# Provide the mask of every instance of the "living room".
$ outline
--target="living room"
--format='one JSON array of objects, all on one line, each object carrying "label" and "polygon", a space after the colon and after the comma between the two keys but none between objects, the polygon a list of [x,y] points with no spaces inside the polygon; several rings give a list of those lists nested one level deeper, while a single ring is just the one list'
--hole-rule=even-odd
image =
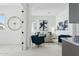
[{"label": "living room", "polygon": [[0,39],[0,53],[1,53],[0,55],[23,55],[28,56],[26,55],[32,56],[30,55],[35,55],[40,56],[38,55],[49,56],[47,55],[52,56],[62,56],[62,38],[65,37],[71,37],[73,33],[73,24],[71,23],[69,23],[69,3],[28,3],[30,4],[26,3],[13,3],[15,4],[2,3],[4,4],[0,4],[0,20],[1,18],[0,25],[0,31],[1,29],[0,36],[1,36]]},{"label": "living room", "polygon": [[[69,7],[67,3],[62,4],[58,3],[60,4],[56,3],[58,4],[55,3],[51,4],[53,3],[49,4],[42,4],[38,3],[40,4],[30,4],[31,8],[32,16],[32,34],[34,35],[35,34],[39,34],[36,32],[40,32],[42,36],[43,35],[45,34],[48,36],[46,38],[49,38],[45,40],[47,41],[45,42],[51,42],[56,41],[54,42],[58,43],[58,39],[59,35],[70,35],[71,37],[72,34],[72,24],[69,23],[69,17],[68,19],[69,13],[68,15],[69,11]],[[63,26],[64,24],[68,26],[65,28]],[[40,26],[41,22],[43,25],[40,29],[41,24]],[[49,33],[51,35],[48,37]],[[71,30],[69,30],[70,28]],[[46,27],[43,27],[44,26]]]},{"label": "living room", "polygon": [[[57,56],[62,55],[62,38],[65,37],[71,37],[73,33],[73,24],[71,23],[69,23],[69,4],[67,3],[55,3],[51,4],[53,3],[47,4],[49,3],[46,4],[38,3],[36,4],[30,4],[31,8],[32,15],[30,16],[32,16],[31,20],[32,18],[32,33],[31,31],[32,38],[31,36],[32,40],[32,47],[33,49],[42,50],[42,48],[45,50],[46,50],[45,47],[49,49],[51,51],[49,55],[52,54],[53,55],[59,55]],[[40,43],[40,37],[43,36],[44,41],[41,41]],[[37,40],[34,39],[35,37],[36,39]],[[38,48],[36,48],[37,45]],[[49,52],[46,53],[45,51],[46,54],[45,55],[47,54],[48,55],[47,53]],[[52,51],[51,49],[52,46]],[[54,53],[51,53],[52,52]]]}]

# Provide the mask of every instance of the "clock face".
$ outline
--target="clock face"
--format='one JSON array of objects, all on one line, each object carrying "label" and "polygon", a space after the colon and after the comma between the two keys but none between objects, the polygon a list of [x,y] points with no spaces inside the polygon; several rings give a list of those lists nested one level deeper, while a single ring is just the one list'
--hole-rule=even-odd
[{"label": "clock face", "polygon": [[21,21],[19,17],[13,16],[14,17],[10,17],[8,21],[8,25],[9,29],[13,30],[14,31],[19,30],[22,26]]}]

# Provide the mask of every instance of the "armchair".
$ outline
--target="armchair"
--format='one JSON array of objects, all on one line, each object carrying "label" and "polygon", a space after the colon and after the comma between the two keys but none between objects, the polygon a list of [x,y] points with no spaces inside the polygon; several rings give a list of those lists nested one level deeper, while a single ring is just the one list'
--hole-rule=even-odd
[{"label": "armchair", "polygon": [[45,36],[43,36],[33,35],[31,36],[32,42],[33,43],[35,44],[39,47],[40,44],[44,43],[44,40]]}]

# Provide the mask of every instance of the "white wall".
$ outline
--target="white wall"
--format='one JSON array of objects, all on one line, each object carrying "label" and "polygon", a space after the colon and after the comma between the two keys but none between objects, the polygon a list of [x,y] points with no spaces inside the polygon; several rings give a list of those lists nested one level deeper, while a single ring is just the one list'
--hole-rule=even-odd
[{"label": "white wall", "polygon": [[0,5],[0,14],[4,14],[6,18],[5,22],[4,23],[5,27],[4,30],[0,30],[0,44],[20,44],[22,41],[21,33],[21,29],[17,31],[13,31],[8,28],[7,22],[9,18],[9,17],[16,16],[20,17],[21,19],[22,12],[21,14],[22,6],[19,5],[21,4],[12,4],[14,5],[10,4],[5,5],[7,4],[2,4],[4,5]]},{"label": "white wall", "polygon": [[[32,22],[36,22],[36,25],[34,25],[38,28],[34,31],[39,32],[40,32],[39,27],[40,27],[39,22],[41,20],[47,20],[48,21],[48,25],[46,26],[48,26],[48,30],[45,32],[52,32],[52,28],[55,29],[56,25],[56,17],[54,16],[32,16]],[[32,33],[34,33],[33,31]],[[54,31],[53,30],[53,32],[54,32]]]},{"label": "white wall", "polygon": [[[12,4],[0,4],[0,14],[4,14],[6,17],[6,19],[4,23],[5,27],[5,29],[4,30],[0,30],[0,44],[21,44],[23,42],[24,42],[23,49],[26,50],[26,49],[31,47],[31,38],[30,40],[31,32],[31,25],[30,12],[29,4],[23,3],[24,4],[14,3]],[[10,30],[8,27],[7,22],[10,17],[13,17],[11,16],[16,16],[20,18],[22,22],[23,21],[25,22],[22,24],[22,28],[20,30],[14,31]],[[24,13],[21,12],[23,9]],[[23,30],[24,34],[22,34],[22,32]],[[22,45],[20,45],[20,46],[21,46]]]},{"label": "white wall", "polygon": [[[52,17],[55,16],[56,20],[54,19],[51,22],[50,24],[55,24],[55,23],[58,23],[58,21],[61,21],[61,20],[67,20],[68,19],[68,3],[64,3],[64,4],[60,3],[60,4],[57,3],[57,4],[55,3],[55,4],[31,4],[31,7],[32,7],[32,14],[33,16],[52,16]],[[56,22],[53,21],[55,20]],[[51,26],[49,25],[49,27]],[[56,26],[56,25],[55,26]],[[53,26],[52,26],[53,27]],[[56,28],[56,27],[55,27]],[[49,28],[50,29],[50,28]],[[65,33],[66,33],[66,32]]]},{"label": "white wall", "polygon": [[[68,20],[69,22],[69,11],[68,6],[66,9],[62,11],[59,15],[56,16],[56,27],[57,29],[58,22],[65,21],[63,20]],[[62,30],[57,30],[57,34],[59,35],[62,34],[66,35],[64,34],[68,35],[72,35],[72,24],[69,23],[68,26],[68,30],[63,31],[65,30],[60,31]]]}]

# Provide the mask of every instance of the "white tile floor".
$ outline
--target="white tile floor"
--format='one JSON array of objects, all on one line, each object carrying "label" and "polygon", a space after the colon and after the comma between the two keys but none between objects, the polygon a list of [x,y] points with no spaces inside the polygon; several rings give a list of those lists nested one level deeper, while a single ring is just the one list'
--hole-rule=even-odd
[{"label": "white tile floor", "polygon": [[[44,44],[42,47],[36,48],[38,47],[34,46],[30,49],[25,51],[21,51],[21,47],[21,46],[7,45],[0,45],[0,56],[61,56],[62,54],[62,46],[55,43],[48,43]],[[18,49],[19,47],[20,49]],[[17,47],[17,48],[16,49],[16,47]]]}]

